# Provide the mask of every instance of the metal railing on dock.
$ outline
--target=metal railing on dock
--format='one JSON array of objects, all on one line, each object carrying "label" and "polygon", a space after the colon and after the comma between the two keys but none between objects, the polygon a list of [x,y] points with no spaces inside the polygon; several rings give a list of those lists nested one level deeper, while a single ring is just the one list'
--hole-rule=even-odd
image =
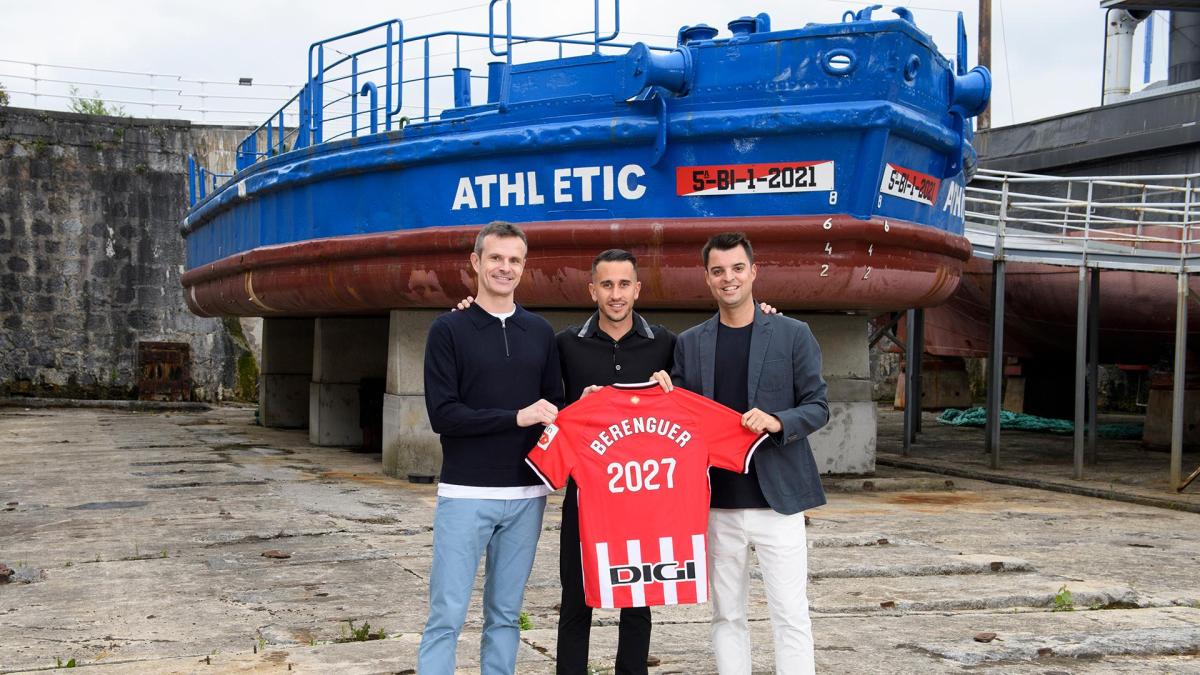
[{"label": "metal railing on dock", "polygon": [[[987,381],[988,445],[993,469],[1000,466],[999,420],[1003,369],[1005,270],[1006,262],[1035,263],[1078,268],[1075,375],[1074,478],[1083,478],[1085,460],[1096,461],[1096,449],[1100,273],[1113,270],[1169,274],[1177,277],[1170,474],[1171,488],[1183,489],[1182,463],[1185,369],[1190,274],[1200,271],[1200,250],[1196,219],[1200,174],[1062,177],[980,170],[966,190],[965,234],[973,246],[974,256],[992,261],[992,309]],[[919,310],[910,310],[908,316],[914,337],[907,351],[919,377],[923,316]],[[905,451],[920,427],[906,414]],[[919,389],[913,389],[907,401],[919,400]]]}]

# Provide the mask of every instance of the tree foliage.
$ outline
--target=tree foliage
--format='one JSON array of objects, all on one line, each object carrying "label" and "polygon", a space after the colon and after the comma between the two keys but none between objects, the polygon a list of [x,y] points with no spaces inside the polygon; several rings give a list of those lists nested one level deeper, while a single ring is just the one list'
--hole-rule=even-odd
[{"label": "tree foliage", "polygon": [[91,115],[112,116],[124,116],[125,112],[123,106],[108,104],[100,98],[100,92],[95,90],[92,98],[80,96],[78,88],[73,86],[70,89],[70,100],[69,107],[72,112]]}]

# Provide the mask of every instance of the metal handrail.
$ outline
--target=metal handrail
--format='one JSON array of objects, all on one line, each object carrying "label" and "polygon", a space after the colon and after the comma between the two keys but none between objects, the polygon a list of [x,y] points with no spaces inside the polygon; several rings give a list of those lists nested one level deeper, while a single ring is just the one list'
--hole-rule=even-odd
[{"label": "metal handrail", "polygon": [[[489,38],[488,47],[493,56],[505,56],[507,64],[512,65],[512,48],[513,44],[511,4],[511,0],[505,0],[506,20],[506,47],[503,52],[497,51],[494,42],[495,29],[494,24],[494,6],[501,0],[490,0],[488,7],[489,29]],[[619,35],[620,17],[620,0],[614,0],[614,25],[613,32],[607,36],[601,37],[599,31],[599,0],[593,0],[593,12],[594,18],[593,41],[594,53],[598,54],[601,43],[613,41]],[[569,34],[547,38],[554,40],[573,37],[579,34]],[[573,44],[587,44],[586,42],[578,41]]]},{"label": "metal handrail", "polygon": [[[239,171],[269,157],[329,140],[391,130],[399,126],[429,122],[441,109],[431,109],[430,82],[451,77],[449,73],[431,73],[431,41],[454,37],[455,50],[437,55],[454,55],[455,68],[460,66],[463,52],[487,48],[492,55],[505,57],[507,68],[513,65],[513,46],[531,44],[557,44],[561,58],[563,45],[590,46],[597,55],[602,48],[631,48],[635,45],[615,42],[620,30],[620,0],[613,0],[613,31],[606,35],[600,33],[600,0],[593,0],[594,25],[590,33],[583,32],[546,36],[519,35],[512,32],[511,0],[506,0],[506,21],[503,33],[496,29],[493,7],[501,0],[490,0],[488,32],[446,30],[405,37],[403,21],[393,19],[311,43],[308,49],[307,78],[302,88],[240,141],[234,166]],[[341,51],[334,45],[383,32],[384,41],[354,50]],[[423,96],[420,105],[404,105],[404,85],[420,84]],[[404,61],[423,60],[419,77],[404,78]],[[416,42],[422,46],[420,56],[405,58],[404,48]],[[485,47],[464,50],[463,41],[484,41]],[[498,108],[505,109],[509,94],[502,85]],[[194,205],[205,197],[193,190],[190,201]],[[377,53],[383,52],[382,64],[363,62],[367,59],[378,59]],[[405,110],[421,111],[410,118],[400,115]],[[327,101],[325,95],[327,86],[336,93]],[[504,50],[497,49],[497,40],[503,35]],[[651,46],[653,50],[671,51],[672,47]],[[349,91],[333,84],[350,82]],[[326,60],[327,49],[340,55]],[[294,126],[285,126],[285,120],[295,120]],[[477,75],[468,79],[486,79]],[[361,106],[359,98],[367,98]]]},{"label": "metal handrail", "polygon": [[[1200,256],[1193,252],[1200,241],[1193,232],[1195,195],[1200,174],[1162,174],[1139,176],[1094,176],[1064,177],[1000,171],[980,170],[966,189],[966,221],[964,230],[979,257],[1061,265],[1178,273],[1200,271]],[[1076,186],[1086,187],[1087,198],[1071,197]]]}]

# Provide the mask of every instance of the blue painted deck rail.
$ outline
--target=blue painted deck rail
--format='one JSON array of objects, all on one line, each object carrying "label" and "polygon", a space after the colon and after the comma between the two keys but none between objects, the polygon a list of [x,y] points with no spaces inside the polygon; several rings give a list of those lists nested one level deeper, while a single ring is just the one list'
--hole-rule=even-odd
[{"label": "blue painted deck rail", "polygon": [[[503,110],[507,102],[515,46],[537,44],[557,46],[560,59],[565,45],[590,46],[596,55],[603,48],[631,49],[634,45],[615,42],[620,30],[620,0],[613,0],[612,32],[601,34],[600,0],[593,0],[593,31],[537,37],[512,33],[512,0],[504,0],[504,29],[498,29],[495,20],[497,0],[490,0],[488,32],[440,31],[405,38],[403,20],[393,19],[311,43],[308,50],[307,79],[302,89],[239,143],[235,165],[238,172],[268,157],[333,140],[382,132],[431,121],[431,86],[441,80],[451,80],[453,107],[471,107],[471,82],[477,80],[487,80],[487,102]],[[213,172],[189,156],[188,177],[190,204],[193,208],[234,174]],[[505,60],[490,62],[487,75],[474,74],[462,65],[462,54],[474,44],[484,44],[492,56]],[[448,72],[432,72],[431,59],[453,53],[455,66]],[[419,59],[420,74],[405,79],[404,63]],[[453,52],[431,54],[431,45],[453,40]],[[419,90],[418,105],[406,106],[405,88]],[[292,127],[284,125],[285,113],[298,112],[299,125]],[[366,39],[369,43],[346,51],[345,44],[359,44]],[[406,56],[405,48],[421,50],[418,56]],[[670,52],[672,47],[649,46],[650,50]],[[330,52],[339,58],[326,60]]]}]

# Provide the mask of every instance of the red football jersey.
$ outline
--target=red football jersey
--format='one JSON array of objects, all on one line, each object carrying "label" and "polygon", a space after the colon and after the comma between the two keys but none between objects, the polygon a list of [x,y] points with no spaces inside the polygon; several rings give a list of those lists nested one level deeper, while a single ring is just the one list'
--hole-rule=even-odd
[{"label": "red football jersey", "polygon": [[552,489],[561,488],[572,475],[578,486],[580,533],[586,604],[593,607],[616,608],[699,603],[707,601],[706,534],[710,492],[707,469],[711,466],[746,473],[754,449],[767,437],[742,428],[740,414],[709,399],[677,387],[669,395],[655,383],[609,386],[563,409],[527,457],[527,462]]}]

